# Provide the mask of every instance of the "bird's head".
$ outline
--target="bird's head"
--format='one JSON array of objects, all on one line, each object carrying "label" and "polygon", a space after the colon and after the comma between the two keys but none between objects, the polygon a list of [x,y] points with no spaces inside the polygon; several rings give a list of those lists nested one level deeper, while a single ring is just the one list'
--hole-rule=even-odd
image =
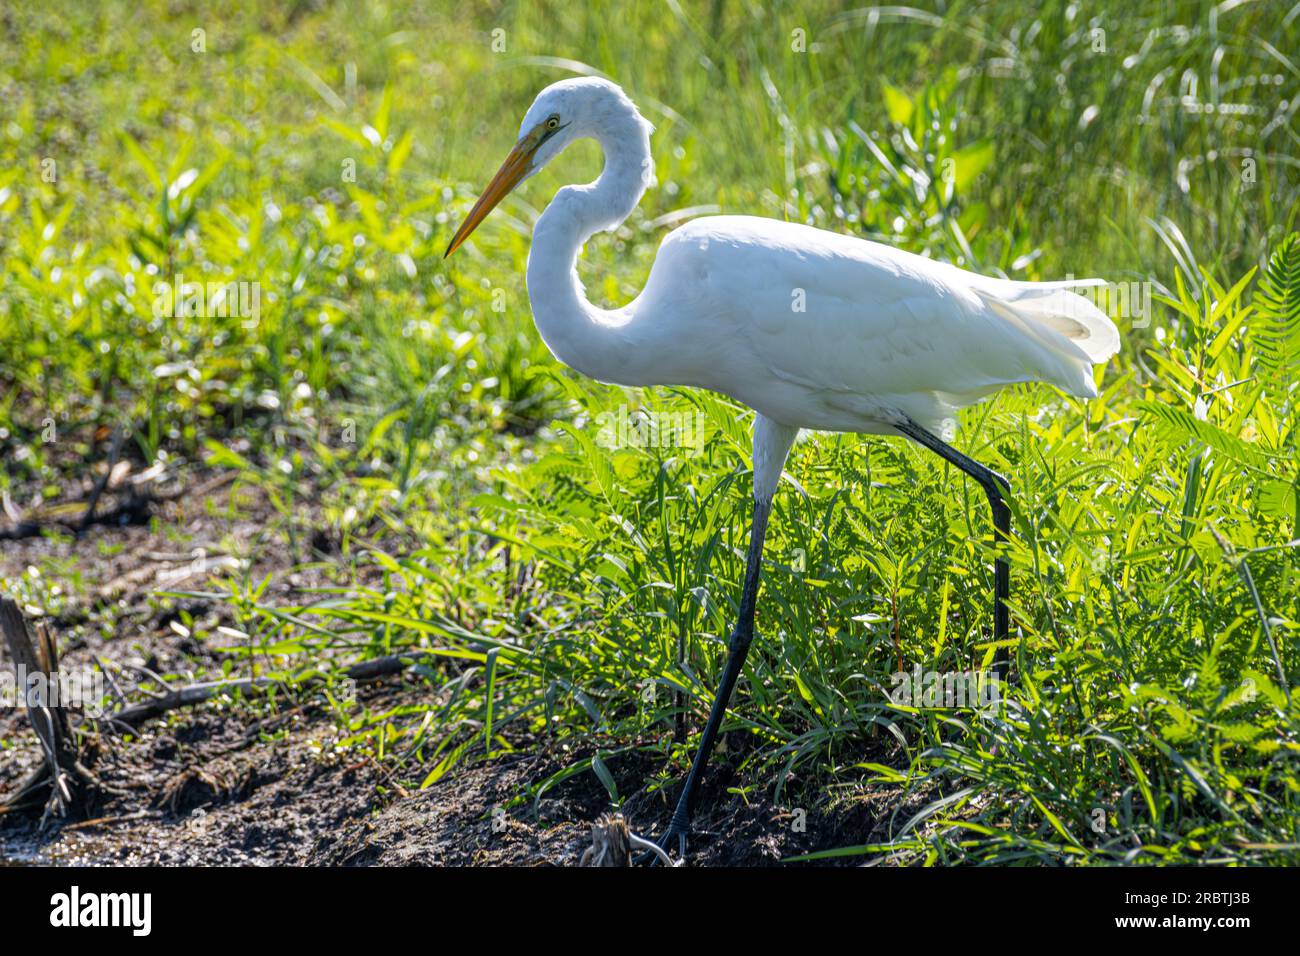
[{"label": "bird's head", "polygon": [[537,172],[575,140],[590,137],[600,138],[603,132],[614,129],[631,119],[647,134],[651,125],[641,117],[635,106],[616,84],[600,78],[582,77],[555,82],[539,93],[521,123],[518,140],[453,237],[443,258],[456,250],[501,200],[523,181]]}]

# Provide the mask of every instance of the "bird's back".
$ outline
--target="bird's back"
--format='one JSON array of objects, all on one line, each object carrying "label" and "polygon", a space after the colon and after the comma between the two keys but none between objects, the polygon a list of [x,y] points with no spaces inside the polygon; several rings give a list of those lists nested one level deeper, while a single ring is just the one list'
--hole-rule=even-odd
[{"label": "bird's back", "polygon": [[667,346],[677,343],[678,383],[710,388],[730,395],[784,424],[834,430],[887,432],[901,414],[941,432],[950,432],[954,410],[1012,382],[1046,381],[1080,397],[1096,395],[1091,366],[1117,352],[1118,334],[1113,323],[1090,302],[1059,284],[1018,282],[987,277],[880,244],[803,225],[756,217],[722,216],[696,219],[668,235],[636,309],[658,326]]}]

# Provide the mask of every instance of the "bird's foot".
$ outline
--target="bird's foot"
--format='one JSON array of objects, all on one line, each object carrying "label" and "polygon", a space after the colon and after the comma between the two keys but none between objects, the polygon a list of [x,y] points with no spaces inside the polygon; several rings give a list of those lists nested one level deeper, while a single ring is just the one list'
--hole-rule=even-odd
[{"label": "bird's foot", "polygon": [[671,853],[672,845],[676,843],[677,859],[673,865],[680,866],[685,865],[689,827],[674,824],[670,826],[658,844],[663,853]]},{"label": "bird's foot", "polygon": [[[645,852],[633,859],[637,865],[652,865],[681,866],[685,864],[687,841],[689,829],[674,822],[656,843],[634,837],[632,842],[635,849],[641,849]],[[670,853],[675,844],[678,857],[674,860]]]}]

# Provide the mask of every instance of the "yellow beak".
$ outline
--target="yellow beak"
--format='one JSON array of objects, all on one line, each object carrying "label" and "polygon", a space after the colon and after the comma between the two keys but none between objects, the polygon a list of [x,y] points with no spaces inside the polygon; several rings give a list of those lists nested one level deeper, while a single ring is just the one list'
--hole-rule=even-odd
[{"label": "yellow beak", "polygon": [[449,257],[470,235],[500,201],[513,190],[529,171],[531,159],[541,141],[536,137],[530,136],[517,143],[481,195],[453,237],[443,257]]}]

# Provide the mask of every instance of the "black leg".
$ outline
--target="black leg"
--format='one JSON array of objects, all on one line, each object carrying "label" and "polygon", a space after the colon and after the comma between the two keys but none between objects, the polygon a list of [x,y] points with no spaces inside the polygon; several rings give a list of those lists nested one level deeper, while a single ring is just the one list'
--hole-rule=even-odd
[{"label": "black leg", "polygon": [[684,850],[700,782],[714,746],[717,734],[736,683],[741,673],[754,633],[754,621],[764,539],[771,508],[771,499],[765,501],[755,500],[745,577],[737,622],[729,640],[729,651],[719,687],[692,766],[686,779],[668,830],[661,843],[666,850],[673,841],[677,841],[679,852]]},{"label": "black leg", "polygon": [[[958,451],[908,419],[904,424],[895,426],[901,432],[934,452],[970,476],[981,485],[991,506],[997,542],[1006,542],[1010,537],[1010,511],[1004,499],[1011,486],[1006,478]],[[995,562],[994,638],[1000,645],[995,656],[995,670],[999,679],[1005,679],[1008,666],[1008,649],[1000,642],[1006,642],[1009,631],[1009,565],[1005,557],[998,557]]]}]

